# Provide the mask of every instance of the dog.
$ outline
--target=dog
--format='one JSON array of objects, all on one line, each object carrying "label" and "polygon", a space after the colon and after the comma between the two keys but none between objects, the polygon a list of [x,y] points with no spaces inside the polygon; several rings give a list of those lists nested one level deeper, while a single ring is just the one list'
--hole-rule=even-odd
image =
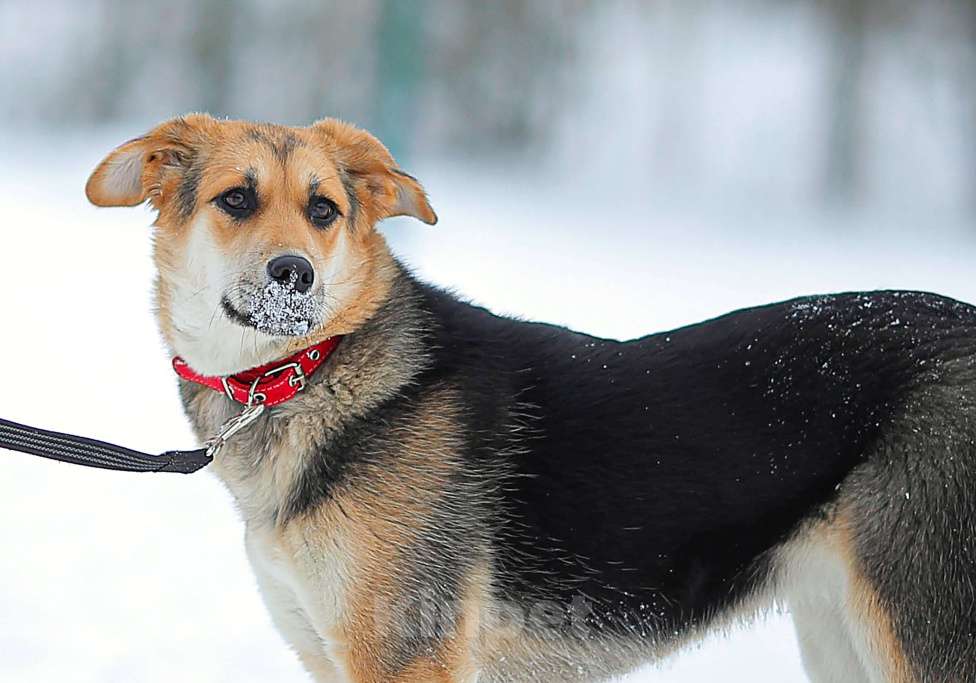
[{"label": "dog", "polygon": [[[194,114],[171,120],[113,150],[93,171],[85,191],[97,206],[153,205],[157,320],[178,365],[182,402],[200,440],[209,439],[245,406],[269,405],[226,444],[211,466],[232,493],[246,526],[247,552],[272,620],[317,682],[601,681],[663,657],[711,630],[776,604],[786,606],[794,618],[805,668],[813,681],[976,681],[976,308],[934,294],[892,291],[808,297],[734,312],[710,321],[623,343],[557,327],[501,317],[418,280],[393,257],[375,224],[393,215],[437,222],[424,190],[370,133],[331,118],[303,128],[225,120]],[[279,376],[284,358],[293,395],[275,404],[258,387]]]}]

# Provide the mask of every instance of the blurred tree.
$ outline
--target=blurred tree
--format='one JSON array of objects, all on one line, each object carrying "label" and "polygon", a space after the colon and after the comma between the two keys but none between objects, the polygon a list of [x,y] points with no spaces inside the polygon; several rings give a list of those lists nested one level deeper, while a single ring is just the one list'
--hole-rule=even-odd
[{"label": "blurred tree", "polygon": [[544,140],[561,108],[566,104],[566,88],[573,61],[573,46],[579,37],[577,20],[587,2],[561,0],[498,0],[492,3],[473,0],[431,0],[431,14],[439,19],[429,27],[431,35],[427,110],[440,129],[440,142],[452,149],[467,148],[526,150]]},{"label": "blurred tree", "polygon": [[[368,125],[378,104],[374,99],[377,51],[375,28],[381,8],[379,0],[360,0],[354,3],[333,2],[300,3],[305,12],[294,12],[285,34],[278,40],[287,40],[287,34],[305,35],[311,33],[314,37],[304,42],[308,49],[309,72],[298,74],[301,81],[300,91],[307,105],[295,111],[301,121],[311,121],[326,116],[334,116],[364,125]],[[399,3],[407,7],[413,3]]]},{"label": "blurred tree", "polygon": [[426,36],[425,25],[426,1],[403,2],[399,0],[382,0],[376,28],[375,106],[372,117],[372,128],[386,144],[397,159],[403,164],[410,151],[410,144],[416,127],[417,105],[422,95],[421,91],[424,78]]},{"label": "blurred tree", "polygon": [[[976,0],[963,0],[966,13],[967,36],[969,44],[967,64],[963,67],[964,75],[972,79],[973,74],[976,74]],[[975,181],[969,184],[969,195],[967,199],[967,203],[973,212],[976,212],[976,134],[971,134],[969,138],[969,177]],[[967,104],[967,119],[971,122],[976,122],[976,88],[970,88],[966,90]],[[971,129],[976,132],[976,125]]]},{"label": "blurred tree", "polygon": [[827,74],[827,128],[825,178],[825,193],[829,202],[848,205],[857,200],[862,189],[861,166],[862,118],[862,85],[865,62],[865,44],[868,32],[868,0],[820,0],[827,19],[827,33],[830,40]]},{"label": "blurred tree", "polygon": [[91,77],[87,79],[76,78],[71,80],[75,101],[80,104],[80,113],[96,121],[116,119],[123,114],[121,93],[126,92],[134,75],[139,71],[145,58],[141,37],[138,32],[132,30],[133,25],[138,26],[141,15],[136,4],[122,0],[102,0],[93,8],[99,19],[100,33],[94,45],[93,57],[89,63],[77,65],[91,70]]},{"label": "blurred tree", "polygon": [[199,103],[195,108],[219,116],[233,115],[229,106],[233,57],[230,40],[235,34],[235,20],[244,9],[236,10],[224,0],[197,0],[193,6],[192,29],[189,33],[190,58],[194,66],[194,99]]}]

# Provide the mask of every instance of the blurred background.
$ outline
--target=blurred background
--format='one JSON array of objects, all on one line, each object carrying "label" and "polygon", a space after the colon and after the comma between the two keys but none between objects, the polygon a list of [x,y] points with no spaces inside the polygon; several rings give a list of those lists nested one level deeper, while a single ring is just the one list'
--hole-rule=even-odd
[{"label": "blurred background", "polygon": [[[334,115],[371,129],[426,186],[442,221],[434,229],[397,219],[382,227],[398,254],[421,275],[492,308],[622,339],[686,324],[736,308],[816,292],[889,287],[927,289],[976,302],[976,3],[971,0],[685,0],[629,2],[618,0],[363,0],[353,2],[178,0],[154,4],[121,0],[0,0],[0,354],[6,391],[0,391],[0,416],[158,451],[192,444],[151,314],[150,212],[96,210],[83,200],[84,179],[106,152],[164,119],[191,110],[298,125]],[[243,551],[241,527],[227,494],[212,476],[154,478],[88,471],[3,452],[0,460],[0,681],[305,681],[262,609]],[[791,624],[776,611],[755,624],[719,636],[627,681],[804,681]]]}]

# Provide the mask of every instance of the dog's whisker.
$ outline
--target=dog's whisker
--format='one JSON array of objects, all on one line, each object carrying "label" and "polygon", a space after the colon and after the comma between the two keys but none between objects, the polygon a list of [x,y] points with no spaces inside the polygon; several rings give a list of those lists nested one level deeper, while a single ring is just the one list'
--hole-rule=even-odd
[{"label": "dog's whisker", "polygon": [[351,279],[346,279],[348,280],[344,280],[329,282],[325,282],[321,283],[322,288],[323,287],[339,286],[349,284],[363,284],[368,281],[364,279],[359,279],[355,280]]},{"label": "dog's whisker", "polygon": [[214,323],[218,315],[222,313],[221,309],[222,307],[222,301],[218,301],[215,305],[207,327],[208,333],[212,328]]}]

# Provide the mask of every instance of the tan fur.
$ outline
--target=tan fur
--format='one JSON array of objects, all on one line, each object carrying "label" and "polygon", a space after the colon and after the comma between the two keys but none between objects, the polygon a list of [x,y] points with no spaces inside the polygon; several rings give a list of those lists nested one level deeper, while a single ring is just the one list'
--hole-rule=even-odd
[{"label": "tan fur", "polygon": [[[394,273],[392,258],[382,237],[372,230],[361,235],[357,234],[351,238],[362,242],[355,247],[359,258],[346,273],[344,277],[360,286],[359,294],[345,302],[335,313],[332,319],[319,334],[313,336],[314,342],[332,336],[347,334],[361,327],[363,323],[373,315],[378,307],[387,299]],[[308,341],[292,343],[288,351],[302,349]]]},{"label": "tan fur", "polygon": [[[460,681],[460,672],[469,655],[471,633],[462,620],[451,635],[424,659],[413,662],[394,679],[388,678],[383,666],[389,658],[385,648],[397,638],[397,629],[405,626],[396,620],[402,596],[409,595],[410,588],[401,584],[411,576],[411,558],[404,554],[414,546],[416,534],[436,533],[430,514],[436,498],[456,469],[451,457],[456,450],[456,421],[450,411],[457,401],[447,391],[436,401],[431,401],[418,408],[412,433],[404,434],[395,463],[369,470],[360,486],[337,498],[334,503],[344,518],[352,540],[353,562],[362,576],[348,596],[348,614],[337,630],[348,647],[349,667],[357,682],[441,680]],[[481,596],[475,595],[468,598],[477,602]]]},{"label": "tan fur", "polygon": [[[317,680],[365,683],[392,681],[474,681],[477,674],[476,641],[481,634],[481,615],[488,600],[488,570],[471,575],[463,609],[453,631],[429,656],[411,662],[393,678],[388,677],[389,648],[402,624],[393,620],[399,599],[409,592],[410,560],[403,551],[413,546],[413,535],[431,531],[433,501],[455,469],[451,455],[455,451],[456,421],[451,409],[458,403],[448,390],[417,408],[415,429],[403,435],[402,446],[393,466],[371,468],[356,485],[337,493],[329,503],[280,527],[249,521],[247,543],[253,566],[275,621]],[[283,438],[255,469],[253,459],[233,444],[215,466],[237,497],[246,520],[260,520],[291,487],[298,460],[286,454],[304,451],[308,444],[295,443],[296,434],[310,439],[321,429],[297,429],[294,424],[281,432]],[[294,626],[296,614],[323,645],[318,650],[303,642],[302,629]],[[216,394],[201,393],[196,400],[210,404]],[[212,417],[216,423],[223,417],[220,412]]]}]

